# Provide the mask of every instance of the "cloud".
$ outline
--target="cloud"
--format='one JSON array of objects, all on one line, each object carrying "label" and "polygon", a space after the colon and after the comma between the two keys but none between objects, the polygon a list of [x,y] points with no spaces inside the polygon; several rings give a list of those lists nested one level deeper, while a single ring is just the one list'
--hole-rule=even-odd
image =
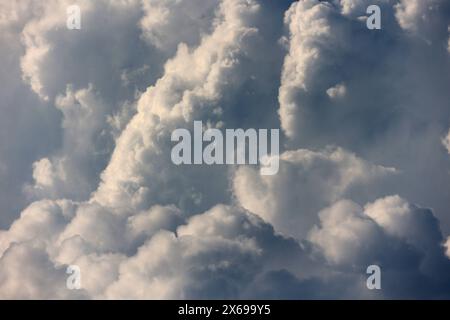
[{"label": "cloud", "polygon": [[[448,130],[449,109],[445,106],[450,98],[444,83],[449,83],[450,66],[446,49],[448,38],[448,3],[444,1],[325,1],[296,1],[287,11],[285,17],[286,30],[283,41],[286,51],[279,92],[279,110],[281,126],[288,139],[286,143],[288,149],[304,148],[314,150],[319,150],[329,145],[336,145],[357,154],[367,161],[398,169],[400,174],[393,184],[389,183],[387,193],[400,193],[404,197],[435,208],[436,215],[448,225],[447,204],[449,180],[440,176],[449,170],[448,156],[443,151],[440,142],[444,131]],[[366,15],[366,7],[371,4],[379,5],[382,13],[382,30],[369,30],[361,17]],[[330,99],[326,91],[341,83],[345,84],[345,94],[338,99]],[[434,188],[436,179],[446,188]]]},{"label": "cloud", "polygon": [[[235,93],[245,78],[240,73],[241,63],[247,59],[254,39],[257,35],[257,31],[251,24],[258,14],[260,6],[253,2],[233,1],[223,1],[215,17],[215,27],[212,33],[203,37],[198,47],[192,49],[183,44],[179,46],[177,54],[165,64],[165,74],[140,97],[137,106],[138,111],[116,142],[116,146],[110,162],[101,176],[102,180],[98,189],[94,195],[94,199],[103,205],[118,208],[124,208],[142,210],[154,203],[173,204],[192,209],[200,207],[202,211],[218,200],[217,195],[226,183],[226,169],[216,170],[217,186],[205,186],[199,177],[194,185],[192,176],[207,176],[212,169],[204,168],[178,168],[170,163],[170,132],[178,127],[191,127],[194,119],[207,119],[216,112],[220,112],[222,102],[226,108],[225,94]],[[214,115],[209,122],[214,125]]]},{"label": "cloud", "polygon": [[156,205],[148,210],[132,216],[128,219],[127,226],[128,227],[133,239],[146,239],[152,236],[161,230],[175,231],[177,227],[185,222],[185,219],[182,212],[176,207],[172,205],[163,207],[165,206]]},{"label": "cloud", "polygon": [[307,149],[301,149],[294,151],[287,151],[280,156],[280,172],[273,176],[261,176],[257,170],[247,167],[242,167],[237,170],[233,182],[233,190],[239,204],[248,210],[257,214],[273,225],[277,231],[283,234],[297,238],[303,238],[317,220],[317,212],[337,200],[348,195],[357,190],[364,200],[364,188],[372,197],[376,191],[376,184],[395,174],[397,170],[371,164],[340,148],[328,148],[322,151],[315,152]]},{"label": "cloud", "polygon": [[[108,288],[105,296],[117,298],[186,298],[193,297],[197,294],[206,297],[220,297],[235,296],[240,291],[240,287],[250,280],[256,267],[256,261],[261,251],[252,240],[244,237],[240,239],[234,239],[227,237],[222,238],[220,234],[207,236],[192,234],[186,228],[179,230],[178,238],[172,233],[162,231],[157,234],[148,242],[140,248],[136,256],[132,258],[121,266],[119,280]],[[214,221],[206,222],[206,227],[214,228]],[[202,225],[199,231],[206,231]],[[221,226],[223,230],[227,231],[227,227]],[[203,219],[198,216],[197,221]],[[230,228],[231,232],[235,231]]]},{"label": "cloud", "polygon": [[[309,82],[311,78],[311,73],[318,72],[312,67],[326,62],[324,58],[319,54],[318,46],[322,43],[328,43],[334,40],[330,34],[331,29],[325,17],[332,12],[332,8],[330,4],[326,3],[320,3],[313,1],[303,1],[294,3],[286,13],[285,18],[285,23],[291,31],[288,41],[289,52],[285,59],[279,96],[280,104],[280,118],[282,127],[288,137],[293,137],[296,130],[296,126],[295,119],[297,118],[299,110],[295,101],[296,97],[294,91],[307,92],[314,85]],[[312,37],[315,41],[310,41]]]},{"label": "cloud", "polygon": [[193,217],[184,225],[178,227],[176,234],[166,231],[161,231],[156,234],[140,248],[135,256],[121,264],[118,281],[114,282],[105,292],[107,298],[154,298],[158,299],[213,298],[221,298],[240,297],[256,279],[256,275],[266,269],[270,270],[280,265],[288,266],[287,260],[298,261],[303,253],[300,247],[293,242],[274,235],[272,228],[257,217],[247,212],[223,205],[219,205],[204,213]]},{"label": "cloud", "polygon": [[[450,54],[450,35],[449,36],[449,37],[447,45],[447,49]],[[449,33],[450,34],[450,26],[448,27]]]},{"label": "cloud", "polygon": [[448,256],[450,259],[450,248],[449,250],[450,244],[450,240],[448,237],[447,240],[445,244],[447,258]]},{"label": "cloud", "polygon": [[33,164],[33,177],[35,181],[34,186],[27,186],[26,190],[31,197],[56,199],[61,198],[69,198],[75,200],[85,200],[98,184],[97,177],[103,169],[113,146],[112,131],[108,122],[106,105],[95,93],[92,87],[75,92],[69,87],[65,95],[57,97],[55,105],[63,113],[62,126],[62,146],[51,159],[43,158]]},{"label": "cloud", "polygon": [[0,261],[0,298],[5,299],[78,299],[86,297],[82,292],[74,291],[70,291],[65,288],[66,275],[64,266],[56,267],[45,253],[34,245],[25,243],[11,245]]},{"label": "cloud", "polygon": [[450,155],[450,130],[446,137],[443,138],[442,141],[443,144],[449,153]]},{"label": "cloud", "polygon": [[321,224],[320,229],[316,228],[311,230],[310,238],[312,242],[319,246],[329,262],[340,265],[341,264],[346,265],[356,263],[359,265],[370,265],[371,253],[375,256],[380,255],[382,249],[377,247],[385,245],[382,232],[375,222],[363,215],[361,209],[358,205],[350,201],[342,200],[329,208],[324,210],[319,213]]},{"label": "cloud", "polygon": [[[387,234],[400,238],[407,243],[418,249],[424,256],[421,266],[422,271],[434,277],[442,270],[447,270],[450,266],[450,262],[445,256],[444,243],[444,239],[440,229],[439,221],[436,218],[431,210],[414,205],[409,204],[404,200],[399,197],[390,197],[378,200],[371,204],[368,204],[365,208],[365,212],[385,230]],[[443,275],[438,276],[443,282],[448,281],[448,277]]]},{"label": "cloud", "polygon": [[[389,196],[368,204],[363,208],[351,201],[341,200],[319,214],[321,221],[320,227],[312,228],[309,239],[321,249],[329,263],[337,265],[344,270],[364,269],[371,264],[379,265],[383,271],[383,296],[391,298],[397,296],[423,297],[429,295],[444,296],[448,295],[449,278],[447,272],[450,265],[450,260],[446,257],[443,245],[443,238],[436,219],[431,210],[414,206],[397,196]],[[408,293],[406,287],[393,285],[399,283],[409,283],[414,291]]]},{"label": "cloud", "polygon": [[337,84],[336,86],[328,88],[326,92],[328,96],[332,99],[339,98],[344,96],[346,92],[346,88],[344,84]]},{"label": "cloud", "polygon": [[[33,90],[43,99],[51,99],[65,91],[67,83],[71,83],[76,89],[86,88],[90,82],[101,92],[108,92],[108,97],[112,101],[121,99],[133,93],[134,88],[128,91],[121,87],[120,76],[124,69],[137,69],[142,67],[145,53],[153,56],[156,62],[161,63],[157,52],[144,45],[139,39],[141,33],[138,24],[143,14],[139,1],[122,1],[111,3],[104,1],[98,1],[94,3],[87,1],[78,1],[76,5],[80,6],[82,22],[81,30],[67,30],[66,25],[67,16],[66,8],[74,3],[64,0],[55,0],[37,4],[32,16],[24,23],[20,34],[24,46],[25,52],[21,59],[21,65],[24,79],[28,82]],[[136,50],[131,51],[126,49],[131,41],[136,41]],[[149,71],[148,80],[161,71],[155,68]]]},{"label": "cloud", "polygon": [[418,32],[422,28],[428,25],[433,15],[439,14],[439,5],[444,3],[440,0],[431,0],[421,1],[417,0],[409,1],[402,0],[397,4],[395,6],[395,14],[399,24],[402,28],[408,31],[413,32]]},{"label": "cloud", "polygon": [[27,6],[27,1],[16,2],[12,1],[0,4],[0,52],[0,60],[1,70],[0,75],[2,86],[0,86],[0,111],[3,115],[0,119],[0,162],[2,166],[0,184],[0,228],[7,228],[19,214],[21,210],[30,203],[22,193],[23,184],[29,181],[32,173],[32,163],[57,146],[59,138],[59,116],[54,107],[39,100],[22,81],[20,65],[21,46],[20,37],[15,30],[17,24],[12,22],[12,26],[8,25],[10,21],[14,21],[23,15],[9,11],[11,7],[30,15],[35,2]]},{"label": "cloud", "polygon": [[[0,118],[0,209],[3,221],[0,232],[0,297],[35,299],[101,299],[310,298],[448,298],[450,285],[447,235],[450,229],[448,214],[449,167],[447,139],[449,112],[448,4],[438,0],[417,1],[369,0],[298,1],[218,0],[81,1],[82,30],[66,30],[66,0],[54,0],[46,2],[27,1],[0,3],[0,62],[3,68],[0,106],[5,116]],[[275,176],[260,176],[257,166],[174,166],[170,160],[170,135],[175,128],[192,129],[193,120],[200,120],[209,128],[282,128],[280,170]],[[379,4],[382,10],[382,30],[367,30],[364,20],[368,4]],[[371,291],[366,288],[366,267],[371,264],[381,265],[382,291]],[[66,289],[67,265],[80,266],[82,290],[73,291]]]},{"label": "cloud", "polygon": [[8,231],[0,234],[0,254],[4,253],[12,243],[20,243],[34,240],[51,245],[55,242],[57,235],[64,229],[66,225],[75,214],[75,204],[67,200],[54,201],[48,200],[40,200],[42,201],[32,203],[29,207],[22,211],[20,218],[15,221],[11,226]]},{"label": "cloud", "polygon": [[[58,192],[39,186],[33,190],[31,199],[23,194],[23,184],[31,185],[32,164],[44,159],[51,161],[56,171],[73,171],[67,175],[75,177],[74,161],[64,154],[70,146],[58,151],[61,143],[61,110],[55,104],[55,98],[66,95],[68,86],[73,93],[90,88],[100,96],[105,108],[101,110],[91,104],[92,112],[104,112],[103,117],[118,118],[117,114],[126,116],[124,105],[129,100],[135,101],[135,91],[144,89],[161,73],[164,54],[140,41],[141,30],[138,24],[143,15],[139,1],[101,2],[79,1],[82,17],[82,30],[67,30],[66,25],[66,9],[73,2],[62,0],[54,0],[46,2],[26,1],[11,1],[0,5],[1,49],[2,65],[1,112],[9,115],[1,120],[1,162],[8,167],[7,175],[1,184],[1,226],[6,228],[31,200],[43,197],[72,196],[78,199],[86,197],[97,182],[99,173],[110,155],[112,142],[104,143],[101,149],[96,150],[96,160],[103,159],[94,163],[84,162],[81,175],[92,175],[93,179],[89,181],[78,181],[81,188],[67,185]],[[152,57],[154,64],[147,74],[139,79],[135,77],[125,86],[119,76],[124,72],[132,73],[140,69],[148,57]],[[65,114],[65,123],[71,123],[70,115]]]},{"label": "cloud", "polygon": [[214,11],[218,8],[220,1],[215,0],[207,2],[200,0],[188,1],[178,1],[172,0],[166,1],[160,0],[142,1],[144,13],[144,17],[140,20],[140,24],[143,31],[142,37],[151,44],[161,49],[174,51],[180,43],[184,43],[190,46],[198,44],[202,36],[210,33],[213,23]]}]

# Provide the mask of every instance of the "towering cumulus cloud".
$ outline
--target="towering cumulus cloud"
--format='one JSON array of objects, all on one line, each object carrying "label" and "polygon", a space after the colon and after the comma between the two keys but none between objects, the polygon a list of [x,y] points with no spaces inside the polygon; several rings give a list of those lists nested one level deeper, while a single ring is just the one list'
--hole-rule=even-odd
[{"label": "towering cumulus cloud", "polygon": [[[450,298],[450,218],[449,214],[450,180],[450,90],[450,67],[449,42],[450,4],[444,0],[335,0],[323,1],[203,0],[39,1],[17,0],[0,3],[1,99],[0,142],[0,298],[53,299],[94,299],[285,298],[300,299],[335,298]],[[176,165],[171,162],[171,133],[177,128],[193,129],[194,121],[201,121],[206,128],[233,128],[282,129],[278,174],[264,177],[257,165]],[[383,12],[380,31],[366,28],[367,6],[377,4]],[[76,4],[81,8],[81,30],[68,30],[66,7]],[[378,265],[382,273],[381,290],[370,290],[366,285],[368,266]],[[82,285],[77,291],[67,285],[67,266],[79,267]]]}]

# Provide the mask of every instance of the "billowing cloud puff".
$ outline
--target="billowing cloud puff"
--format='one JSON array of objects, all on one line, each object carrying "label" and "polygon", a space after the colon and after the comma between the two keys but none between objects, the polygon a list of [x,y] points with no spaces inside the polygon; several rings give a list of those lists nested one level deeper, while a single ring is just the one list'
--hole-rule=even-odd
[{"label": "billowing cloud puff", "polygon": [[[319,213],[321,224],[311,230],[309,237],[312,243],[320,247],[328,262],[336,265],[343,270],[364,269],[369,265],[377,265],[384,270],[383,275],[388,281],[384,291],[385,297],[408,296],[403,287],[395,287],[395,281],[408,282],[417,290],[417,297],[423,297],[433,292],[437,295],[448,296],[447,289],[450,280],[448,273],[450,262],[445,252],[443,237],[436,219],[430,210],[414,206],[397,196],[389,196],[368,204],[363,208],[352,201],[342,200]],[[423,281],[423,288],[418,282]]]},{"label": "billowing cloud puff", "polygon": [[413,32],[417,32],[421,28],[427,25],[433,17],[433,15],[439,14],[439,5],[443,3],[442,1],[438,0],[432,0],[422,1],[418,0],[408,1],[402,0],[397,4],[395,6],[396,12],[395,12],[399,25],[404,29]]},{"label": "billowing cloud puff", "polygon": [[[90,82],[100,91],[116,91],[116,97],[107,96],[117,103],[118,98],[117,93],[126,94],[125,88],[121,88],[120,75],[126,70],[141,68],[143,63],[142,51],[146,50],[144,45],[139,41],[140,32],[138,24],[143,14],[140,5],[140,1],[118,1],[113,3],[106,1],[79,1],[75,4],[80,7],[81,17],[81,30],[68,30],[66,26],[68,16],[66,10],[74,2],[62,0],[35,3],[36,9],[32,11],[32,17],[23,20],[21,36],[26,52],[20,60],[24,78],[41,98],[46,99],[52,98],[65,91],[65,85],[69,83],[74,85],[76,89],[86,88]],[[126,48],[131,41],[137,41],[138,51],[121,50],[115,48]],[[161,63],[156,52],[147,49],[147,54],[154,55],[156,60]],[[148,74],[159,72],[156,68],[151,70]]]},{"label": "billowing cloud puff", "polygon": [[448,28],[449,33],[449,37],[447,45],[447,49],[450,54],[450,25]]},{"label": "billowing cloud puff", "polygon": [[0,234],[0,253],[4,253],[12,243],[18,243],[30,241],[37,241],[51,245],[56,240],[55,238],[64,228],[70,220],[75,215],[75,209],[74,204],[66,200],[57,201],[43,200],[32,204],[22,212],[20,218],[13,223],[7,232]]},{"label": "billowing cloud puff", "polygon": [[[449,4],[445,1],[309,1],[294,2],[285,15],[286,32],[283,42],[288,50],[283,65],[279,95],[281,128],[289,139],[287,143],[290,149],[305,148],[316,150],[329,145],[336,145],[353,152],[371,162],[399,169],[400,175],[394,184],[390,184],[388,193],[399,193],[403,196],[431,205],[440,219],[447,221],[449,180],[442,177],[442,171],[448,171],[448,160],[440,142],[448,127],[449,112],[448,103],[450,96],[445,84],[450,82],[450,66],[447,52]],[[381,30],[369,30],[361,17],[366,16],[367,5],[378,4],[381,10]],[[345,84],[345,93],[336,98],[340,84]],[[435,188],[435,180],[439,181],[445,188]]]},{"label": "billowing cloud puff", "polygon": [[[203,215],[193,217],[191,221],[177,230],[177,235],[167,232],[161,232],[152,237],[150,241],[140,247],[136,255],[120,267],[118,281],[110,286],[106,292],[106,297],[125,298],[190,298],[194,297],[223,298],[237,296],[242,289],[253,277],[259,268],[257,261],[263,253],[256,240],[251,236],[252,232],[260,232],[259,227],[233,211],[222,207],[218,207]],[[245,233],[241,233],[238,228],[248,228]]]},{"label": "billowing cloud puff", "polygon": [[[110,162],[102,175],[102,181],[94,196],[95,200],[106,206],[141,210],[150,204],[157,203],[169,204],[177,198],[177,205],[189,207],[211,205],[210,201],[218,198],[213,194],[215,187],[205,186],[199,178],[196,184],[193,176],[207,176],[209,169],[176,168],[170,161],[170,132],[178,127],[191,127],[193,120],[211,117],[211,123],[223,112],[222,105],[227,106],[225,94],[236,93],[245,76],[240,74],[243,61],[249,58],[252,43],[257,35],[257,30],[250,24],[258,17],[259,5],[252,1],[224,1],[218,10],[214,29],[211,34],[204,37],[198,47],[191,49],[185,44],[180,45],[176,55],[165,64],[165,74],[141,96],[138,102],[138,112],[117,140],[115,149]],[[217,180],[217,189],[225,187],[220,177],[227,173],[218,171]]]},{"label": "billowing cloud puff", "polygon": [[64,266],[56,267],[43,250],[32,245],[24,244],[13,244],[3,255],[0,261],[0,298],[5,299],[75,299],[86,298],[82,291],[70,291],[64,286],[60,285],[65,283],[67,277]]},{"label": "billowing cloud puff", "polygon": [[346,92],[346,88],[344,84],[338,84],[335,86],[330,88],[326,91],[328,96],[332,99],[339,98],[344,96]]},{"label": "billowing cloud puff", "polygon": [[[448,191],[450,187],[448,149],[450,61],[447,50],[450,7],[442,0],[331,0],[269,1],[255,0],[168,0],[78,1],[82,15],[81,31],[66,29],[67,0],[13,1],[0,3],[0,61],[2,68],[0,139],[0,298],[52,299],[281,298],[446,298],[450,297]],[[280,170],[275,176],[260,176],[258,166],[176,166],[170,160],[172,130],[179,128],[192,130],[193,120],[201,120],[206,128],[282,128]],[[382,11],[382,30],[366,29],[367,5],[378,4]],[[373,263],[382,269],[382,290],[368,290],[366,268]],[[66,285],[68,265],[81,268],[81,290],[70,290]]]},{"label": "billowing cloud puff", "polygon": [[338,265],[344,265],[356,263],[359,265],[370,265],[370,255],[379,256],[383,248],[378,248],[385,245],[382,232],[378,225],[371,219],[365,217],[360,206],[350,201],[342,200],[331,207],[324,210],[319,213],[321,224],[320,228],[313,228],[310,234],[310,238],[312,242],[320,247],[329,262]]},{"label": "billowing cloud puff", "polygon": [[446,249],[446,253],[447,257],[449,257],[450,259],[450,238],[448,237],[445,245]]},{"label": "billowing cloud puff", "polygon": [[56,107],[62,112],[63,116],[62,124],[63,134],[62,146],[51,159],[43,158],[33,164],[33,176],[35,184],[26,188],[32,197],[55,198],[67,197],[76,200],[82,200],[87,198],[97,185],[97,176],[102,170],[112,147],[112,140],[110,124],[107,117],[107,107],[95,94],[92,87],[74,92],[69,87],[65,96],[58,96],[55,103]]},{"label": "billowing cloud puff", "polygon": [[371,164],[342,149],[336,148],[328,148],[323,151],[317,152],[304,149],[293,151],[287,151],[280,156],[280,172],[273,176],[261,176],[257,170],[243,166],[237,170],[233,182],[233,190],[239,204],[248,210],[259,215],[274,226],[277,231],[283,234],[297,238],[303,238],[317,220],[317,212],[335,201],[350,194],[364,198],[364,190],[373,196],[377,191],[377,182],[395,174],[397,170]]},{"label": "billowing cloud puff", "polygon": [[[366,138],[367,131],[375,127],[373,115],[384,117],[378,121],[389,121],[406,116],[401,110],[392,110],[405,91],[416,85],[399,76],[398,72],[413,72],[413,66],[419,63],[421,57],[412,55],[405,60],[405,54],[409,48],[434,56],[448,68],[448,57],[443,53],[448,37],[447,29],[448,23],[444,16],[448,9],[444,1],[437,0],[415,1],[333,1],[337,4],[321,1],[308,0],[294,3],[286,13],[285,22],[288,32],[285,37],[288,51],[284,63],[279,94],[281,125],[287,136],[293,139],[299,139],[304,143],[310,139],[316,143],[321,142],[321,137],[328,139],[328,144],[339,139],[340,133],[333,137],[328,134],[332,131],[341,131],[351,130],[361,139]],[[371,3],[381,6],[382,16],[382,31],[368,30],[365,22],[357,17],[366,16],[366,9]],[[331,102],[323,99],[327,90],[343,82],[346,83],[347,98],[343,101]],[[403,29],[409,30],[414,26],[425,29],[424,24],[428,31],[424,30],[419,37],[412,37]],[[399,89],[388,81],[396,77],[409,87]],[[349,127],[341,127],[337,130],[334,120],[349,121]],[[440,108],[439,95],[435,95],[433,109]],[[409,107],[419,108],[423,107],[422,102],[412,101]],[[364,88],[358,84],[363,77],[371,86]],[[393,40],[391,33],[403,32],[404,36]],[[377,97],[373,106],[368,97]],[[440,78],[440,72],[435,72],[431,77]],[[397,54],[392,48],[397,48],[403,60]],[[344,119],[338,117],[344,113],[349,116]],[[426,93],[417,91],[416,98]],[[364,125],[355,127],[356,120]],[[429,37],[430,42],[423,41],[423,37]]]},{"label": "billowing cloud puff", "polygon": [[[438,255],[441,259],[444,255],[443,240],[437,221],[430,210],[414,206],[397,196],[389,196],[368,204],[363,208],[352,201],[342,200],[318,213],[321,221],[320,227],[313,227],[308,238],[315,244],[321,247],[327,259],[332,263],[346,265],[357,263],[362,266],[370,264],[369,258],[374,262],[382,259],[384,254],[392,250],[392,256],[398,248],[398,244],[394,246],[395,241],[403,241],[425,256],[431,256],[434,260]],[[408,252],[406,245],[403,249]]]},{"label": "billowing cloud puff", "polygon": [[180,43],[184,43],[188,45],[194,45],[199,43],[202,36],[210,33],[213,23],[214,11],[217,10],[220,1],[214,0],[207,2],[200,0],[188,1],[181,1],[171,0],[167,1],[161,0],[152,0],[150,1],[143,1],[142,4],[145,13],[140,22],[143,32],[142,37],[147,41],[158,48],[175,50]]},{"label": "billowing cloud puff", "polygon": [[443,138],[442,141],[443,144],[449,153],[450,155],[450,130],[446,137]]}]

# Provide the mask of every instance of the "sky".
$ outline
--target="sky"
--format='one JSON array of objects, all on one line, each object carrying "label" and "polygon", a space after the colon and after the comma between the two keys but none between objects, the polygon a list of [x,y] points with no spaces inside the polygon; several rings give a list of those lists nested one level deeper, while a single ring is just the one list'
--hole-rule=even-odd
[{"label": "sky", "polygon": [[[450,293],[450,2],[446,0],[116,0],[0,0],[0,299],[449,299]],[[256,165],[176,165],[171,162],[172,132],[180,127],[192,130],[194,121],[202,121],[208,128],[280,129],[279,173],[263,176]],[[381,30],[368,30],[366,7],[375,4],[381,8]],[[81,9],[81,30],[67,29],[67,8],[74,4]],[[367,266],[381,267],[381,290],[367,288]],[[79,266],[82,287],[74,291],[67,287],[67,266]]]}]

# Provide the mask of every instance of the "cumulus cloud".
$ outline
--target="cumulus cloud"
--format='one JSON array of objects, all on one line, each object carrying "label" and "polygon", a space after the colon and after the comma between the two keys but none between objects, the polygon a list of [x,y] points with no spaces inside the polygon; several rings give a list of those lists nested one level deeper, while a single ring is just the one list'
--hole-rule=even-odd
[{"label": "cumulus cloud", "polygon": [[3,299],[15,299],[19,298],[26,299],[78,299],[88,297],[81,292],[75,291],[70,291],[60,284],[65,283],[66,275],[64,265],[57,268],[41,248],[36,248],[32,245],[22,244],[13,244],[3,256],[0,262],[0,297]]},{"label": "cumulus cloud", "polygon": [[61,148],[51,159],[43,158],[33,164],[33,177],[35,181],[34,186],[27,186],[26,190],[31,197],[46,198],[62,198],[66,197],[75,200],[81,200],[86,199],[96,186],[98,182],[97,177],[105,165],[106,160],[111,151],[113,145],[110,125],[108,121],[105,103],[97,97],[92,87],[74,92],[70,87],[64,96],[58,96],[54,105],[63,113],[62,125],[63,135]]},{"label": "cumulus cloud", "polygon": [[353,263],[370,265],[370,261],[369,257],[376,251],[375,256],[378,256],[383,248],[378,248],[378,246],[382,246],[386,243],[381,241],[383,236],[380,229],[375,222],[363,215],[361,207],[350,201],[342,200],[331,207],[320,212],[321,227],[312,229],[310,234],[310,238],[313,243],[319,246],[327,259],[331,263],[339,265],[341,264],[345,265]]},{"label": "cumulus cloud", "polygon": [[286,235],[298,238],[303,238],[316,221],[318,211],[345,196],[353,193],[355,196],[355,191],[361,192],[365,188],[372,197],[376,189],[376,184],[397,173],[395,169],[371,164],[340,148],[328,148],[319,152],[303,149],[292,151],[287,151],[280,156],[280,172],[273,176],[261,176],[257,170],[243,166],[237,170],[233,182],[234,193],[239,203],[247,209],[259,215],[274,226],[276,230]]},{"label": "cumulus cloud", "polygon": [[448,256],[450,259],[450,247],[449,249],[450,245],[450,240],[448,236],[446,243],[445,244],[447,258]]},{"label": "cumulus cloud", "polygon": [[19,17],[23,17],[21,11],[29,17],[35,2],[28,6],[27,1],[13,1],[0,3],[0,52],[0,59],[1,69],[0,76],[2,85],[0,89],[0,111],[2,115],[0,119],[0,161],[2,169],[0,183],[0,228],[7,228],[28,203],[21,193],[22,185],[30,179],[32,163],[37,159],[33,157],[42,157],[50,150],[57,145],[59,134],[59,115],[53,106],[44,103],[29,90],[27,85],[23,83],[20,66],[21,45],[20,38],[15,29],[20,27]]},{"label": "cumulus cloud", "polygon": [[179,1],[171,0],[167,1],[161,0],[154,0],[150,1],[143,1],[142,5],[145,13],[140,23],[143,30],[142,37],[147,41],[158,48],[175,50],[180,43],[184,43],[190,46],[199,43],[202,36],[210,33],[213,23],[214,11],[218,8],[220,1],[215,0],[207,2],[200,0],[188,1]]},{"label": "cumulus cloud", "polygon": [[[448,39],[448,2],[441,1],[329,1],[296,1],[287,11],[285,17],[286,32],[283,40],[287,49],[282,74],[279,95],[281,128],[289,139],[287,143],[290,149],[305,148],[316,150],[329,145],[336,145],[356,153],[368,161],[399,169],[401,173],[388,192],[397,194],[400,189],[403,196],[425,203],[435,208],[438,216],[447,224],[447,190],[450,186],[447,178],[440,179],[443,171],[448,171],[448,161],[440,143],[443,132],[448,130],[449,109],[446,105],[450,98],[444,84],[450,82],[448,54],[445,49]],[[379,5],[382,13],[382,30],[369,30],[360,17],[366,15],[365,10],[369,4]],[[338,99],[329,96],[336,84],[345,84],[345,94]],[[433,187],[436,180],[447,187],[442,189]],[[427,181],[431,181],[429,187],[420,187]]]},{"label": "cumulus cloud", "polygon": [[[102,116],[116,119],[127,117],[124,106],[126,101],[135,99],[135,92],[146,88],[161,73],[164,53],[139,41],[142,30],[138,24],[144,14],[138,1],[102,2],[78,1],[82,16],[82,30],[67,30],[66,25],[66,8],[74,3],[69,1],[55,0],[46,2],[26,1],[12,1],[0,4],[1,48],[2,66],[1,111],[9,116],[1,118],[1,162],[8,166],[7,178],[1,182],[2,212],[0,223],[3,227],[9,225],[31,198],[21,195],[23,184],[30,183],[32,172],[32,164],[46,158],[51,161],[56,171],[60,167],[75,167],[61,162],[72,162],[59,151],[61,143],[61,109],[55,106],[54,99],[59,96],[66,96],[67,87],[71,86],[73,93],[92,87],[102,97],[106,110]],[[119,76],[125,72],[129,74],[141,69],[150,55],[153,67],[143,77],[129,77],[128,85],[124,85]],[[92,186],[88,186],[80,195],[80,187],[76,192],[72,186],[60,191],[59,195],[79,197],[86,197]],[[91,169],[80,175],[90,174],[95,178],[88,183],[94,182],[105,164],[91,164]],[[32,199],[53,193],[56,198],[55,192],[37,185]],[[107,161],[109,144],[96,151],[96,158],[104,157],[101,162]],[[64,158],[68,161],[58,161],[52,158],[55,153],[60,153],[55,158]],[[65,114],[65,123],[71,123],[70,114]],[[94,113],[97,106],[89,105]]]},{"label": "cumulus cloud", "polygon": [[[178,127],[191,127],[194,119],[208,119],[209,115],[220,112],[222,102],[226,107],[225,94],[235,93],[247,75],[240,75],[241,60],[248,59],[253,39],[257,36],[257,29],[251,25],[258,15],[259,6],[256,2],[224,1],[217,12],[214,31],[210,34],[204,37],[198,47],[191,49],[185,44],[180,45],[175,56],[165,64],[165,74],[140,97],[137,108],[138,112],[117,140],[115,149],[110,162],[102,175],[102,181],[94,196],[95,200],[106,206],[141,210],[150,204],[159,203],[168,204],[176,198],[180,201],[186,202],[188,206],[201,206],[204,210],[217,196],[212,195],[216,187],[205,186],[199,178],[196,184],[191,177],[198,175],[205,176],[209,170],[204,168],[196,169],[177,168],[170,164],[170,135],[172,130]],[[227,173],[218,171],[217,188],[222,189],[226,180],[219,178]],[[211,122],[215,120],[212,115]]]},{"label": "cumulus cloud", "polygon": [[[140,5],[140,1],[120,1],[112,3],[105,1],[92,2],[88,1],[78,1],[77,5],[81,8],[82,22],[81,30],[67,30],[66,25],[67,16],[66,11],[68,6],[73,5],[72,1],[58,0],[47,2],[40,2],[33,5],[37,7],[30,18],[24,20],[20,35],[26,52],[21,58],[21,65],[24,80],[28,82],[33,90],[43,99],[52,99],[57,95],[65,91],[66,84],[71,83],[77,89],[86,88],[90,82],[99,90],[109,92],[107,97],[117,101],[117,93],[122,93],[122,98],[126,93],[120,85],[119,76],[126,69],[137,69],[143,66],[143,52],[155,56],[155,62],[159,60],[155,50],[145,50],[145,46],[139,41],[140,31],[138,24],[143,14]],[[139,51],[130,51],[125,49],[131,41],[136,41]],[[151,71],[148,78],[151,80]],[[158,72],[155,67],[154,73]]]},{"label": "cumulus cloud", "polygon": [[327,95],[332,99],[343,97],[346,93],[346,88],[344,84],[339,84],[335,86],[330,88],[326,91]]},{"label": "cumulus cloud", "polygon": [[443,138],[442,141],[443,144],[449,153],[450,155],[450,130],[446,137]]},{"label": "cumulus cloud", "polygon": [[443,2],[439,0],[431,0],[421,1],[417,0],[409,1],[402,0],[397,4],[395,6],[396,11],[395,14],[398,22],[403,29],[413,32],[417,32],[420,28],[427,24],[433,15],[434,14],[438,13],[439,7],[437,6]]},{"label": "cumulus cloud", "polygon": [[[81,1],[82,30],[65,29],[67,0],[13,1],[0,4],[0,41],[1,61],[5,85],[0,88],[0,106],[6,117],[0,117],[0,210],[15,210],[16,220],[0,228],[0,298],[52,299],[321,298],[449,298],[450,292],[448,237],[450,222],[448,215],[449,166],[447,129],[450,116],[448,90],[450,63],[447,50],[449,6],[443,1],[350,0],[306,1],[215,0]],[[282,128],[280,170],[275,176],[261,176],[257,166],[176,166],[170,162],[170,135],[175,128],[192,129],[193,120],[201,120],[207,128]],[[382,10],[382,30],[367,30],[364,20],[368,4],[379,4]],[[366,288],[366,268],[375,263],[382,269],[382,291],[371,291]],[[66,286],[68,265],[80,266],[82,290],[69,290]]]},{"label": "cumulus cloud", "polygon": [[8,231],[0,235],[0,253],[4,253],[11,244],[25,242],[34,240],[51,245],[56,240],[55,237],[59,234],[74,215],[74,204],[66,200],[57,201],[43,200],[41,201],[32,203],[29,207],[22,211],[20,218],[15,221],[11,226]]},{"label": "cumulus cloud", "polygon": [[[329,263],[337,265],[344,270],[353,269],[361,269],[371,264],[379,265],[384,271],[383,276],[390,279],[383,293],[388,297],[400,295],[408,296],[402,287],[396,288],[391,284],[395,277],[398,281],[405,282],[409,281],[415,289],[418,296],[425,296],[433,292],[438,295],[447,295],[446,291],[450,280],[447,271],[450,266],[450,261],[446,256],[442,234],[437,221],[431,210],[412,205],[397,196],[389,196],[368,204],[363,208],[352,201],[342,200],[319,213],[321,224],[311,230],[309,238],[315,245],[319,246]],[[423,281],[424,285],[420,290],[417,281]]]},{"label": "cumulus cloud", "polygon": [[[207,216],[197,216],[186,226],[178,230],[178,237],[168,232],[158,232],[150,241],[140,248],[136,256],[121,265],[119,280],[108,288],[106,295],[110,297],[123,298],[159,298],[220,297],[224,298],[238,295],[245,283],[250,281],[258,267],[257,262],[262,252],[253,239],[244,235],[240,237],[230,237],[230,233],[238,234],[233,220],[234,216],[229,211],[222,217],[217,217],[230,221],[231,225],[224,225],[214,217],[214,208],[212,213],[206,213]],[[250,223],[248,228],[254,228]]]},{"label": "cumulus cloud", "polygon": [[449,37],[447,45],[447,49],[450,54],[450,25],[448,28],[449,33]]}]

